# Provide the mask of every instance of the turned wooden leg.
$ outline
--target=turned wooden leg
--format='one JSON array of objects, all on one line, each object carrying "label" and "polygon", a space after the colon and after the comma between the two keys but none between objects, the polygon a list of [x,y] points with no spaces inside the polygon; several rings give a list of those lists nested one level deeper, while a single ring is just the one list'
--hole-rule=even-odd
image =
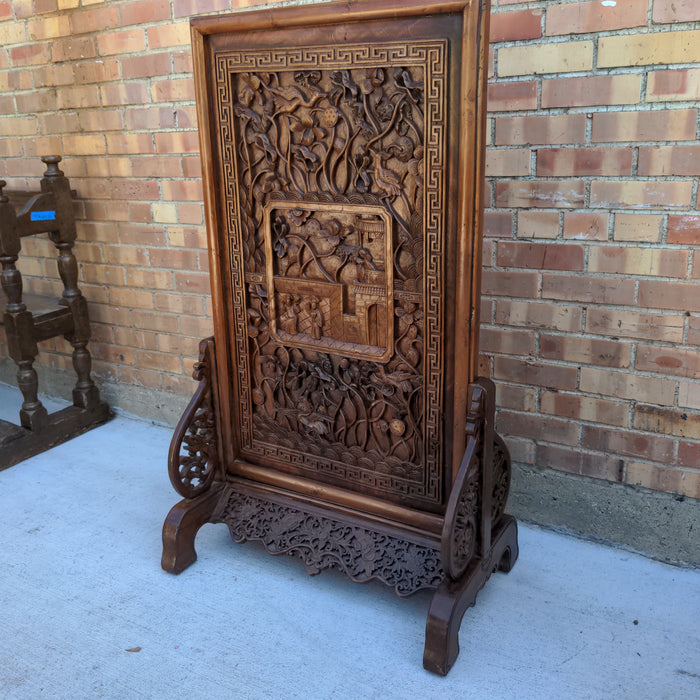
[{"label": "turned wooden leg", "polygon": [[221,495],[221,488],[212,488],[203,495],[194,499],[185,499],[174,506],[167,515],[163,528],[163,551],[161,564],[163,569],[171,573],[178,574],[191,565],[197,558],[194,543],[197,532],[205,524],[210,521]]},{"label": "turned wooden leg", "polygon": [[488,556],[471,564],[461,579],[457,581],[446,579],[437,589],[431,602],[426,625],[426,637],[423,663],[426,670],[445,676],[459,655],[459,630],[462,619],[467,609],[475,604],[476,596],[494,570],[509,571],[516,561],[518,554],[516,521],[510,516],[505,515],[494,529],[493,544]]},{"label": "turned wooden leg", "polygon": [[26,428],[34,431],[39,430],[45,426],[48,419],[48,415],[46,409],[38,398],[38,379],[37,374],[33,367],[33,360],[22,360],[18,362],[19,371],[17,376],[18,384],[23,396],[23,403],[20,412],[20,417],[21,425]]},{"label": "turned wooden leg", "polygon": [[89,352],[86,347],[87,342],[73,342],[72,344],[74,349],[72,357],[73,365],[78,378],[73,393],[73,402],[75,406],[82,408],[91,408],[99,403],[99,392],[91,378],[91,357]]}]

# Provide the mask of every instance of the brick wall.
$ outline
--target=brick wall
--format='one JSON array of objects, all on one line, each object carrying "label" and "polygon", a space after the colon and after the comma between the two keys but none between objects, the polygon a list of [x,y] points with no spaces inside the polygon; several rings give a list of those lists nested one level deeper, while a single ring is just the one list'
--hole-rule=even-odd
[{"label": "brick wall", "polygon": [[[700,216],[698,212],[700,63],[700,4],[699,0],[493,1],[492,46],[482,346],[483,368],[498,384],[498,425],[518,462],[700,497]],[[189,375],[199,339],[211,332],[206,251],[187,17],[256,3],[242,0],[143,0],[116,2],[93,0],[0,0],[0,176],[18,188],[42,172],[37,156],[58,151],[79,195],[81,283],[92,307],[94,372],[117,402],[128,386],[158,390],[180,401],[194,389]],[[31,242],[22,267],[36,288],[59,288],[50,243]],[[41,364],[67,369],[70,348],[60,340],[41,353]]]}]

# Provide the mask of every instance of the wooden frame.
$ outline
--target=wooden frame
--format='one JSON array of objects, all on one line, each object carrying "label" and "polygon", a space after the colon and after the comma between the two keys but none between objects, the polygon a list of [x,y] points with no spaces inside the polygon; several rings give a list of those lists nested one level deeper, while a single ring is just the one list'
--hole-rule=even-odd
[{"label": "wooden frame", "polygon": [[[517,556],[516,522],[504,513],[510,466],[506,447],[493,431],[493,385],[477,377],[488,23],[488,2],[390,1],[275,8],[192,20],[192,39],[216,337],[203,342],[196,374],[201,386],[172,438],[170,479],[186,500],[174,507],[165,523],[163,567],[177,573],[194,560],[193,536],[204,522],[226,522],[235,540],[255,539],[274,552],[285,551],[302,557],[311,573],[332,565],[356,580],[378,577],[404,595],[424,587],[438,587],[428,620],[424,664],[444,674],[457,656],[457,631],[464,611],[495,566],[508,570]],[[314,538],[319,529],[326,534],[321,547]]]}]

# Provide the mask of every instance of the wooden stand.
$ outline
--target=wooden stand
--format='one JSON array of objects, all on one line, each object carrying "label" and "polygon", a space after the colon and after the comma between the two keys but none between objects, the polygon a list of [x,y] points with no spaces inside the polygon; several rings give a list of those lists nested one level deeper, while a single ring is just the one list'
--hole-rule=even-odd
[{"label": "wooden stand", "polygon": [[[68,180],[58,168],[59,156],[42,157],[46,167],[39,192],[3,192],[6,182],[0,180],[0,279],[4,293],[0,297],[0,319],[5,328],[10,356],[18,365],[18,383],[24,399],[20,413],[20,426],[0,420],[0,471],[101,424],[111,416],[109,406],[100,400],[98,390],[91,378],[91,358],[87,347],[90,331],[87,303],[77,285],[78,269],[72,250],[76,237],[71,189]],[[77,375],[77,382],[73,391],[73,405],[49,415],[38,397],[38,378],[32,364],[38,353],[37,343],[62,334],[73,346],[73,365]],[[22,276],[15,266],[21,250],[21,237],[47,232],[58,251],[58,267],[64,286],[62,297],[58,299],[34,294],[23,294]]]},{"label": "wooden stand", "polygon": [[193,20],[192,31],[215,318],[215,337],[202,341],[195,377],[200,384],[173,437],[169,459],[170,480],[184,499],[171,510],[163,527],[163,568],[177,574],[196,560],[194,537],[205,522],[226,522],[234,541],[259,540],[270,553],[297,555],[311,574],[336,567],[354,581],[381,580],[404,596],[426,587],[436,590],[428,615],[424,666],[444,675],[457,657],[460,620],[494,569],[509,571],[518,555],[516,522],[504,512],[510,480],[510,458],[494,427],[494,386],[477,375],[488,14],[488,2],[412,2],[357,2],[284,8]]}]

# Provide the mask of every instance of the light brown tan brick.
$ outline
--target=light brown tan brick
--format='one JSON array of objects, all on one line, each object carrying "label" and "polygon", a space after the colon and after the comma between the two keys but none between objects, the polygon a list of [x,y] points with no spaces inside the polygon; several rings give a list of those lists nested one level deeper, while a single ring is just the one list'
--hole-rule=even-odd
[{"label": "light brown tan brick", "polygon": [[644,458],[663,463],[674,463],[674,440],[656,435],[651,435],[618,429],[613,431],[608,428],[589,425],[584,425],[582,430],[581,443],[585,448],[598,450],[609,454],[624,455],[640,458]]},{"label": "light brown tan brick", "polygon": [[598,42],[597,67],[634,66],[665,64],[690,63],[700,61],[700,30],[682,30],[667,32],[654,32],[646,34],[636,34],[601,37]]},{"label": "light brown tan brick", "polygon": [[589,451],[584,451],[577,447],[562,447],[553,445],[537,444],[536,464],[541,467],[549,468],[584,476],[612,481],[621,481],[624,461],[616,457]]},{"label": "light brown tan brick", "polygon": [[544,238],[553,239],[558,237],[560,231],[559,222],[559,213],[550,211],[519,211],[517,218],[517,236],[520,238]]},{"label": "light brown tan brick", "polygon": [[673,405],[675,393],[675,382],[671,380],[649,377],[633,372],[606,370],[589,367],[582,367],[581,371],[579,387],[583,392],[605,396],[613,396],[617,398],[651,402],[660,405]]},{"label": "light brown tan brick", "polygon": [[571,421],[530,413],[518,413],[505,410],[500,410],[498,416],[499,431],[506,435],[533,439],[568,445],[575,445],[578,440],[578,426]]},{"label": "light brown tan brick", "polygon": [[576,332],[581,330],[582,316],[580,308],[575,306],[556,304],[519,301],[513,301],[497,300],[495,318],[497,324],[526,327],[536,329],[556,330],[570,332]]},{"label": "light brown tan brick", "polygon": [[515,410],[522,411],[535,412],[537,399],[537,389],[528,386],[508,384],[500,382],[496,384],[496,403],[499,408],[509,408]]},{"label": "light brown tan brick", "polygon": [[657,209],[681,208],[690,206],[693,186],[691,181],[649,181],[627,180],[625,181],[593,181],[591,185],[590,200],[592,207],[617,208],[643,207]]},{"label": "light brown tan brick", "polygon": [[693,498],[700,498],[700,473],[680,469],[673,466],[663,466],[641,462],[633,461],[628,463],[626,473],[626,482],[633,485],[664,492],[681,494]]},{"label": "light brown tan brick", "polygon": [[681,381],[679,383],[678,402],[679,406],[700,410],[700,383],[687,382]]},{"label": "light brown tan brick", "polygon": [[635,283],[632,279],[615,279],[585,275],[555,274],[543,273],[542,278],[542,298],[571,301],[590,302],[617,305],[630,305],[634,303]]},{"label": "light brown tan brick", "polygon": [[588,262],[588,272],[611,273],[630,275],[659,276],[668,277],[686,277],[688,262],[688,251],[634,247],[600,246],[590,248]]},{"label": "light brown tan brick", "polygon": [[510,329],[488,328],[482,328],[480,331],[480,350],[483,352],[509,355],[534,356],[535,352],[535,334],[530,331],[525,331]]},{"label": "light brown tan brick", "polygon": [[585,196],[585,184],[579,180],[549,181],[551,180],[535,181],[515,180],[507,182],[497,181],[495,190],[496,196],[495,202],[497,207],[512,208],[524,207],[528,208],[541,207],[577,208],[584,206]]},{"label": "light brown tan brick", "polygon": [[510,177],[531,175],[530,171],[531,153],[529,149],[497,149],[489,148],[486,154],[486,177]]},{"label": "light brown tan brick", "polygon": [[625,214],[619,213],[615,215],[614,221],[613,238],[618,241],[633,241],[656,242],[660,241],[663,224],[663,215],[635,214]]},{"label": "light brown tan brick", "polygon": [[603,335],[628,337],[669,342],[682,342],[684,326],[684,317],[680,315],[664,314],[653,314],[615,309],[590,307],[587,312],[586,321],[586,332]]},{"label": "light brown tan brick", "polygon": [[590,70],[593,66],[593,41],[573,41],[505,47],[498,50],[498,77],[552,73],[586,71]]},{"label": "light brown tan brick", "polygon": [[668,408],[662,408],[653,405],[637,404],[634,411],[633,427],[640,430],[677,436],[700,441],[700,413],[693,413],[684,410]]},{"label": "light brown tan brick", "polygon": [[542,358],[570,362],[580,364],[590,364],[602,366],[624,368],[630,366],[631,356],[631,345],[626,343],[576,336],[542,334],[540,341],[540,354]]},{"label": "light brown tan brick", "polygon": [[596,398],[577,394],[543,391],[540,400],[541,411],[548,414],[578,420],[623,427],[627,427],[629,407],[627,403],[623,402]]}]

